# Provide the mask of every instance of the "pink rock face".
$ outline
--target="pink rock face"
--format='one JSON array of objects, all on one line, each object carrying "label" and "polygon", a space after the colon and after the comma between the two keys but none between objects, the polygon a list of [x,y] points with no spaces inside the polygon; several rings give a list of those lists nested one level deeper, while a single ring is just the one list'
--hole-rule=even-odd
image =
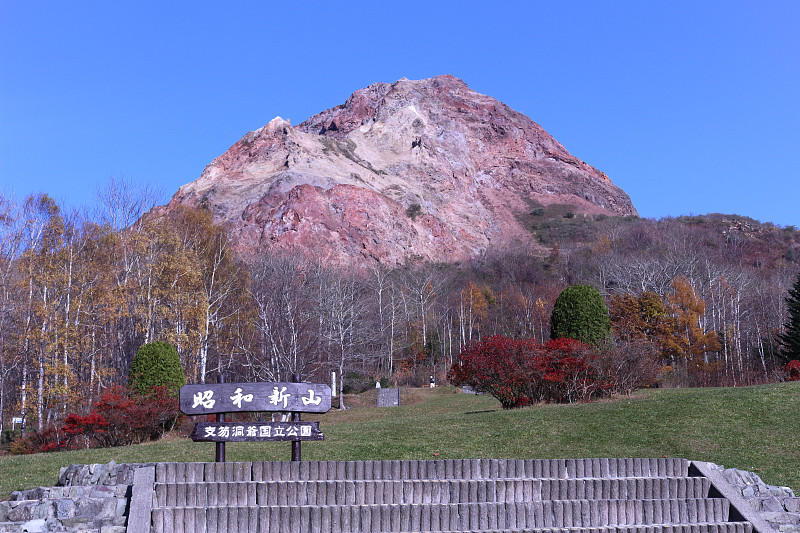
[{"label": "pink rock face", "polygon": [[629,197],[602,173],[574,157],[532,120],[490,97],[476,93],[452,75],[423,80],[373,84],[352,94],[345,104],[319,114],[296,127],[279,117],[243,138],[208,166],[197,180],[180,188],[167,207],[183,204],[208,206],[216,222],[228,225],[237,250],[247,257],[266,249],[287,249],[313,253],[336,263],[381,263],[393,266],[412,260],[458,261],[492,248],[533,245],[533,234],[518,221],[533,205],[570,204],[576,213],[636,215]]}]

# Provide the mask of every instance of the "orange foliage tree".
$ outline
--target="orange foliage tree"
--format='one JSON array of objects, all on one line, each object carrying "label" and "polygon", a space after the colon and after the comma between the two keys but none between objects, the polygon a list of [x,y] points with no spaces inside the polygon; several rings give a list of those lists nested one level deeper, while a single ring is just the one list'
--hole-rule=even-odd
[{"label": "orange foliage tree", "polygon": [[612,296],[610,303],[610,315],[616,337],[625,342],[630,342],[647,340],[662,344],[669,331],[672,322],[662,298],[656,292],[648,291],[637,296],[626,294]]},{"label": "orange foliage tree", "polygon": [[667,296],[667,308],[672,320],[670,333],[663,338],[663,354],[674,362],[684,362],[689,366],[689,370],[706,371],[715,371],[716,362],[709,356],[722,348],[717,333],[713,331],[706,331],[701,320],[705,311],[705,301],[697,295],[688,279],[682,276],[675,278],[672,282],[673,293]]}]

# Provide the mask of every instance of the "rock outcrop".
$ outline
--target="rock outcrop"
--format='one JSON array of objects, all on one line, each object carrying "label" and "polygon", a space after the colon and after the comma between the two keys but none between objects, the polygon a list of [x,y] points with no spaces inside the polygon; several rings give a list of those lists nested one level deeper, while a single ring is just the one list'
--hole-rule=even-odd
[{"label": "rock outcrop", "polygon": [[534,207],[568,203],[576,213],[620,215],[637,214],[628,196],[601,172],[573,156],[536,123],[493,98],[475,92],[460,80],[448,75],[417,81],[402,79],[392,84],[378,83],[355,92],[346,103],[312,117],[296,127],[279,117],[246,136],[206,167],[199,179],[178,189],[167,208],[182,204],[211,208],[215,222],[227,224],[237,250],[245,256],[264,249],[307,250],[335,262],[378,262],[393,266],[414,259],[433,261],[458,261],[491,249],[533,245],[531,233],[520,219]]}]

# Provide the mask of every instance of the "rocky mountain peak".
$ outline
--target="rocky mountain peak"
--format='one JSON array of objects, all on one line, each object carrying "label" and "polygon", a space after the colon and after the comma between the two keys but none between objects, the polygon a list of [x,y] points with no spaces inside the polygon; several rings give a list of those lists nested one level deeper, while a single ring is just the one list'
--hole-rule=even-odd
[{"label": "rocky mountain peak", "polygon": [[197,180],[180,188],[169,204],[207,205],[218,222],[227,223],[239,251],[247,256],[265,248],[306,250],[340,263],[377,261],[395,266],[412,259],[445,261],[462,260],[493,247],[532,246],[532,236],[519,217],[536,205],[568,204],[578,213],[622,215],[637,214],[629,198],[602,173],[576,158],[531,119],[488,96],[477,93],[456,77],[445,75],[423,80],[402,79],[390,84],[376,83],[353,93],[345,103],[318,114],[295,127],[279,116],[258,130],[249,133],[211,163]]}]

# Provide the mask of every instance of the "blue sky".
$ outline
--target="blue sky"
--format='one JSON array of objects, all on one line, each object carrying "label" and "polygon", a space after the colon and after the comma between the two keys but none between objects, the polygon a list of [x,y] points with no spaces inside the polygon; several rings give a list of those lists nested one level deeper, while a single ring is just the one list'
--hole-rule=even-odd
[{"label": "blue sky", "polygon": [[479,92],[493,96],[538,122],[573,154],[601,170],[628,193],[642,216],[654,218],[715,212],[735,213],[783,225],[800,225],[800,1],[748,1],[508,1],[298,2],[148,2],[19,2],[0,0],[0,190],[18,198],[40,190],[71,206],[92,205],[96,188],[114,176],[161,187],[166,199],[245,134],[279,115],[297,124],[316,113],[344,102],[351,92],[373,83],[454,74]]}]

